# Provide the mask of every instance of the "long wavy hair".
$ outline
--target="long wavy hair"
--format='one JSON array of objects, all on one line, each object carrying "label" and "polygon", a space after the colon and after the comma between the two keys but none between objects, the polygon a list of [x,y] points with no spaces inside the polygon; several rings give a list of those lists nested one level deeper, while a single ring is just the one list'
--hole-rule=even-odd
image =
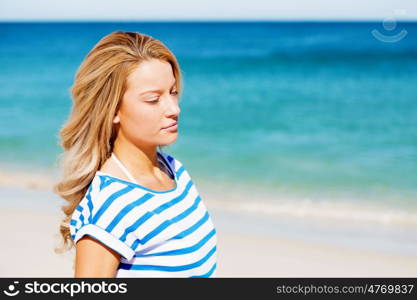
[{"label": "long wavy hair", "polygon": [[59,144],[64,150],[57,159],[61,173],[61,177],[52,190],[67,202],[62,208],[65,216],[60,225],[59,229],[63,242],[62,247],[54,249],[56,253],[61,253],[72,248],[74,244],[69,229],[69,222],[74,211],[86,193],[96,172],[110,156],[117,133],[117,124],[113,124],[113,119],[117,112],[126,89],[126,80],[131,71],[145,60],[154,59],[165,61],[171,64],[176,82],[177,91],[181,94],[181,72],[177,61],[173,53],[160,41],[148,35],[132,32],[117,31],[110,34],[101,39],[87,55],[77,71],[71,91],[73,104],[71,112],[66,122],[60,130],[60,140]]}]

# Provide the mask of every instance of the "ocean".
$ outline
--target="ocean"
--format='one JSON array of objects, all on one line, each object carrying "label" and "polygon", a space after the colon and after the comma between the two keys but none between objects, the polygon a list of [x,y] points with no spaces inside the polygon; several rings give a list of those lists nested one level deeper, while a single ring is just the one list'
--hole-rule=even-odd
[{"label": "ocean", "polygon": [[[212,205],[255,214],[265,214],[274,218],[291,216],[388,225],[417,227],[417,22],[399,22],[394,30],[388,31],[381,22],[172,22],[104,23],[0,23],[0,165],[2,174],[17,171],[30,174],[56,172],[59,152],[58,132],[70,112],[71,105],[70,90],[76,70],[89,50],[105,35],[117,30],[136,31],[150,35],[162,41],[174,52],[182,69],[184,88],[180,103],[179,140],[163,149],[183,162],[202,193],[215,195]],[[405,30],[407,35],[397,42],[382,41],[373,34],[376,30],[388,37]]]}]

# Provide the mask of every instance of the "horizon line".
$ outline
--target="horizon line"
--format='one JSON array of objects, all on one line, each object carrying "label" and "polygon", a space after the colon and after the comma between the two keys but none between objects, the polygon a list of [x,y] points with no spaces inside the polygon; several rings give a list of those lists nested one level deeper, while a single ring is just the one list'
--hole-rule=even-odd
[{"label": "horizon line", "polygon": [[[327,22],[331,23],[340,22],[381,22],[385,19],[370,18],[366,19],[328,19],[326,18],[322,19],[316,18],[318,19],[141,19],[143,20],[135,19],[95,19],[4,19],[0,19],[0,23],[171,23],[175,22],[180,23],[216,23],[249,22],[282,23],[319,22]],[[399,18],[401,19],[395,19],[396,22],[417,22],[417,19]]]}]

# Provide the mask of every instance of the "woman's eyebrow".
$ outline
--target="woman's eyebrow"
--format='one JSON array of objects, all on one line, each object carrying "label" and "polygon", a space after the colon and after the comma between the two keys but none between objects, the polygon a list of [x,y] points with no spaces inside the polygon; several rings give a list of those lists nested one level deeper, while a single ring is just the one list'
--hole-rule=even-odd
[{"label": "woman's eyebrow", "polygon": [[[161,92],[164,90],[160,90],[156,89],[158,90],[149,90],[139,93],[139,95],[141,95],[149,93],[157,92]],[[175,80],[173,84],[172,84],[171,88],[175,86],[176,82]]]}]

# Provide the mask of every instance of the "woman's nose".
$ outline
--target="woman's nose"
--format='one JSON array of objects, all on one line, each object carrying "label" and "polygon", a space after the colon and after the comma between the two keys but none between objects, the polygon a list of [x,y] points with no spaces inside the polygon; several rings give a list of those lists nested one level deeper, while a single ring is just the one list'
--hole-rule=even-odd
[{"label": "woman's nose", "polygon": [[181,111],[178,104],[178,99],[177,99],[174,97],[170,97],[170,100],[168,101],[167,114],[170,115],[179,115],[180,111]]}]

